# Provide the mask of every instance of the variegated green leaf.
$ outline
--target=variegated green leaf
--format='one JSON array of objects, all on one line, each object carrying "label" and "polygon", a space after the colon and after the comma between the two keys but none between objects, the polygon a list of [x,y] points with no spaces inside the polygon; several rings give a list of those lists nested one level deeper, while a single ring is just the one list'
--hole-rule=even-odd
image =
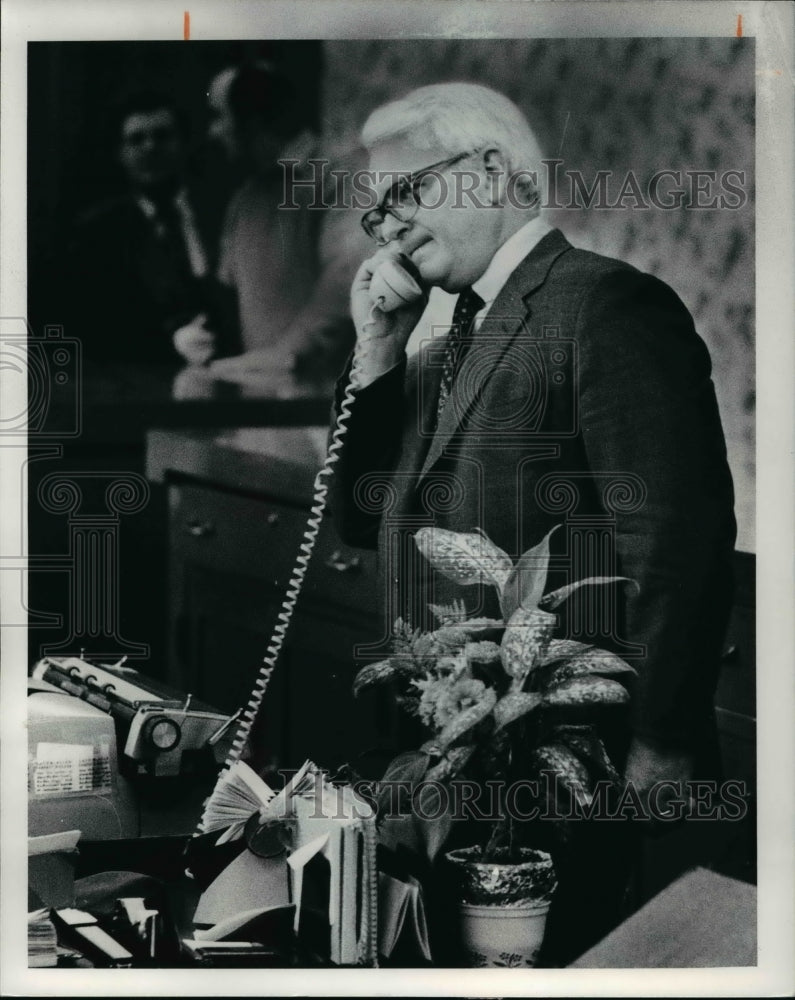
[{"label": "variegated green leaf", "polygon": [[512,569],[502,589],[500,596],[501,610],[506,621],[510,620],[518,607],[535,608],[542,596],[547,574],[550,552],[550,538],[559,525],[555,526],[537,545],[526,551]]},{"label": "variegated green leaf", "polygon": [[579,758],[566,747],[558,743],[548,743],[536,749],[531,756],[531,764],[537,772],[551,772],[557,780],[579,804],[586,807],[590,805],[593,799],[593,785],[587,768]]},{"label": "variegated green leaf", "polygon": [[397,672],[393,663],[388,659],[371,664],[367,664],[358,671],[354,679],[352,689],[355,697],[363,690],[375,684],[386,681],[394,677]]},{"label": "variegated green leaf", "polygon": [[520,607],[513,614],[505,630],[501,645],[501,659],[506,673],[514,679],[514,687],[519,688],[529,672],[533,669],[549,641],[556,622],[556,616],[539,610]]},{"label": "variegated green leaf", "polygon": [[495,728],[498,730],[530,712],[541,703],[541,698],[538,694],[514,691],[503,696],[495,705],[494,710]]},{"label": "variegated green leaf", "polygon": [[567,659],[591,649],[596,648],[591,644],[586,644],[578,641],[567,639],[551,639],[539,661],[539,666],[548,664],[558,660]]},{"label": "variegated green leaf", "polygon": [[[572,676],[584,675],[591,672],[581,666],[574,669],[568,669],[569,661],[575,656],[574,652],[565,652],[565,646],[580,646],[584,649],[590,648],[583,644],[570,642],[569,640],[557,640],[553,639],[538,661],[533,672],[532,685],[532,690],[544,692],[549,686],[554,686],[561,681]],[[557,643],[562,643],[564,648],[552,653],[550,648]]]},{"label": "variegated green leaf", "polygon": [[570,663],[585,666],[592,673],[607,677],[636,674],[635,669],[614,653],[600,648],[592,647],[577,654],[571,658]]},{"label": "variegated green leaf", "polygon": [[558,686],[544,695],[544,704],[551,706],[619,705],[629,701],[629,695],[626,689],[616,681],[593,674],[586,676],[577,676],[563,682]]},{"label": "variegated green leaf", "polygon": [[443,752],[451,744],[476,725],[491,713],[497,698],[496,691],[492,688],[485,688],[481,700],[467,708],[452,719],[432,742],[437,747]]},{"label": "variegated green leaf", "polygon": [[417,531],[414,538],[419,551],[426,557],[433,567],[448,578],[461,585],[471,585],[483,582],[491,584],[501,590],[512,569],[510,557],[478,530],[470,533],[455,532],[435,527],[424,527]]},{"label": "variegated green leaf", "polygon": [[460,640],[465,641],[472,636],[481,636],[486,633],[504,629],[504,623],[497,619],[482,617],[467,620],[458,624],[451,624],[442,626],[434,632],[434,636],[439,637],[446,641]]},{"label": "variegated green leaf", "polygon": [[578,756],[588,769],[592,777],[603,777],[614,783],[620,782],[620,777],[593,725],[564,725],[554,727],[553,733],[556,741],[566,746]]},{"label": "variegated green leaf", "polygon": [[573,593],[580,588],[587,585],[601,585],[622,582],[635,583],[629,578],[621,576],[614,577],[597,577],[587,578],[564,586],[541,597],[538,603],[539,607],[554,610]]},{"label": "variegated green leaf", "polygon": [[[563,640],[563,645],[553,654],[548,650],[537,667],[534,676],[534,690],[548,691],[575,677],[592,675],[607,676],[621,676],[635,673],[634,669],[614,654],[595,647]],[[567,647],[575,648],[579,646],[583,652],[564,655]],[[553,640],[550,647],[557,641]]]},{"label": "variegated green leaf", "polygon": [[547,692],[556,688],[567,681],[575,677],[588,676],[591,672],[585,664],[570,659],[562,661],[557,661],[549,664],[549,671],[543,671],[544,675],[540,682],[536,681],[537,690]]}]

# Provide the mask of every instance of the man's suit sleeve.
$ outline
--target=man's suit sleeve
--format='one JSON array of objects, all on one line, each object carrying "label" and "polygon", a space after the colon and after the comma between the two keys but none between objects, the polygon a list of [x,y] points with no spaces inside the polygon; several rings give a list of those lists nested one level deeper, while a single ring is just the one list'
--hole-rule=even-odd
[{"label": "man's suit sleeve", "polygon": [[[369,385],[355,393],[330,488],[330,506],[338,533],[345,543],[367,548],[376,548],[384,493],[378,484],[385,484],[400,456],[402,431],[404,420],[404,390],[406,363],[405,357],[400,363]],[[349,383],[350,362],[337,384],[331,436]],[[369,479],[370,489],[366,488]]]},{"label": "man's suit sleeve", "polygon": [[689,750],[696,746],[711,704],[731,594],[731,560],[735,535],[732,487],[710,371],[710,358],[684,306],[672,290],[656,278],[619,268],[600,277],[584,296],[577,319],[580,425],[588,466],[593,472],[630,473],[641,479],[644,495],[637,505],[615,511],[618,572],[636,581],[637,588],[625,587],[625,639],[646,646],[646,656],[640,660],[633,719],[635,734],[669,747]]}]

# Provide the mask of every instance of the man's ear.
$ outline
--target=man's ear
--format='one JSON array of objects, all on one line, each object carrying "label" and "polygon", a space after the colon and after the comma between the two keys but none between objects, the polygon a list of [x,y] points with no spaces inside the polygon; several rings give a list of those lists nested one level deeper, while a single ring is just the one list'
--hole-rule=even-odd
[{"label": "man's ear", "polygon": [[490,147],[483,154],[483,163],[488,182],[487,191],[487,197],[492,205],[504,204],[509,168],[509,161],[498,147]]}]

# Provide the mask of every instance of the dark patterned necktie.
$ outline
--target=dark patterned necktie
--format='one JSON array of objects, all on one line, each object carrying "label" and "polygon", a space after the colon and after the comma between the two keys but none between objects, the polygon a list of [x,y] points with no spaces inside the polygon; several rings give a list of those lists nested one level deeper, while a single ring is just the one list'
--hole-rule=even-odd
[{"label": "dark patterned necktie", "polygon": [[448,335],[437,408],[437,425],[450,394],[455,377],[470,341],[474,318],[485,304],[479,295],[469,287],[460,293],[454,308],[451,330]]}]

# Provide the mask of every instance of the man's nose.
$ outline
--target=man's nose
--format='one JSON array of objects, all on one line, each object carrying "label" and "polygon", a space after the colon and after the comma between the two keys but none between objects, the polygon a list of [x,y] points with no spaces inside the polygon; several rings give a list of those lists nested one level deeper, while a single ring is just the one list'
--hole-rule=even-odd
[{"label": "man's nose", "polygon": [[400,220],[388,212],[383,219],[381,229],[382,234],[387,243],[397,239],[410,228],[412,222]]}]

